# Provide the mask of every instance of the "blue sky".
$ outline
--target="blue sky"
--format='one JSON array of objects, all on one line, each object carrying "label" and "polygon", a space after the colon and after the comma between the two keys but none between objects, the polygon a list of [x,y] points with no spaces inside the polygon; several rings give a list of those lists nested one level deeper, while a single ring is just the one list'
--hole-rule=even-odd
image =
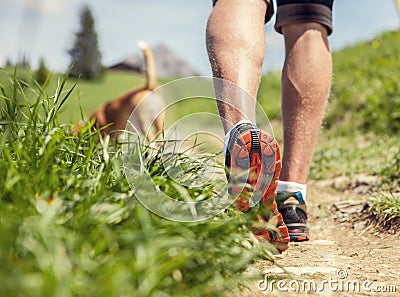
[{"label": "blue sky", "polygon": [[[103,56],[103,64],[107,65],[120,60],[126,56],[138,53],[137,40],[143,40],[153,46],[159,43],[165,43],[202,75],[210,74],[204,38],[205,27],[211,8],[211,0],[85,0],[0,0],[0,65],[4,65],[7,57],[14,62],[23,54],[27,55],[35,68],[40,57],[43,57],[50,68],[57,71],[65,71],[69,63],[67,51],[71,46],[79,20],[79,11],[83,4],[88,4],[94,14],[99,40],[99,46]],[[400,19],[393,0],[336,0],[334,4],[334,32],[330,38],[332,49],[336,50],[359,41],[372,39],[375,35],[383,31],[399,29]],[[283,37],[273,31],[273,20],[266,26],[267,48],[264,71],[276,70],[281,67],[283,59]]]}]

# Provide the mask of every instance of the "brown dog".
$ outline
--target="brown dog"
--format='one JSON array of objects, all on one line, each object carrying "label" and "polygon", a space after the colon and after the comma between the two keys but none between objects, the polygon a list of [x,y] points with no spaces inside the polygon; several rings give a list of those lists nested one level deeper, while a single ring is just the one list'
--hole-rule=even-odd
[{"label": "brown dog", "polygon": [[113,101],[103,104],[90,116],[90,120],[94,120],[94,128],[101,129],[102,136],[109,135],[115,138],[126,128],[128,121],[132,121],[134,125],[140,132],[144,134],[149,141],[155,140],[153,134],[150,130],[150,127],[153,126],[157,137],[161,137],[163,126],[164,117],[162,111],[164,103],[160,96],[151,96],[142,104],[138,104],[157,87],[157,78],[154,58],[151,50],[142,40],[137,44],[143,51],[146,64],[146,85],[141,88],[135,88],[121,95]]}]

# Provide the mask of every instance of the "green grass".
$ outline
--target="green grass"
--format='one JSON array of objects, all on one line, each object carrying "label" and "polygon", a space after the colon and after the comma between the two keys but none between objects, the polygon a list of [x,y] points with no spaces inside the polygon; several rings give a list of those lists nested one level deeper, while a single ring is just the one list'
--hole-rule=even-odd
[{"label": "green grass", "polygon": [[[69,99],[59,111],[58,116],[60,123],[68,124],[72,124],[76,123],[82,119],[80,108],[85,119],[103,103],[111,101],[132,88],[138,88],[144,86],[145,80],[144,76],[139,74],[115,71],[105,71],[102,79],[92,80],[88,80],[73,78],[67,78],[65,85],[66,88],[71,88],[74,84],[78,82]],[[176,104],[171,105],[168,109],[168,114],[173,116],[168,118],[172,123],[185,116],[200,112],[204,112],[217,114],[217,107],[215,102],[211,100],[206,100],[200,97],[188,98],[183,97],[183,94],[188,94],[187,89],[183,91],[181,86],[178,82],[175,86],[169,89],[177,99],[185,99]],[[34,74],[27,69],[21,68],[16,69],[9,68],[5,69],[8,73],[16,73],[21,80],[30,85],[34,84]],[[45,89],[48,94],[54,94],[58,86],[59,80],[63,75],[53,73],[50,77]],[[194,81],[188,81],[185,85],[186,88],[193,88],[198,93],[203,92],[197,89],[205,85],[208,89],[212,84],[205,84],[205,80],[200,82]],[[4,71],[0,72],[0,83],[4,85],[9,85],[9,77]],[[159,81],[159,87],[173,80],[161,78]],[[168,103],[175,98],[167,98]],[[208,123],[206,119],[202,124],[207,125]],[[27,93],[31,92],[31,89],[26,89]],[[208,94],[212,90],[208,90]]]},{"label": "green grass", "polygon": [[380,134],[397,134],[400,130],[400,74],[397,70],[400,66],[400,31],[382,33],[369,42],[364,42],[341,50],[333,55],[334,71],[334,78],[331,98],[326,120],[326,127],[340,134],[350,134],[355,130]]},{"label": "green grass", "polygon": [[276,72],[274,73],[270,73],[266,74],[262,77],[257,98],[258,101],[267,115],[271,121],[276,120],[281,121],[281,76],[280,72]]},{"label": "green grass", "polygon": [[[152,214],[137,201],[122,171],[122,154],[120,145],[101,141],[98,134],[84,129],[79,135],[71,136],[66,125],[61,124],[57,114],[74,94],[69,81],[61,79],[57,89],[48,94],[47,88],[21,81],[16,75],[7,74],[8,85],[1,85],[0,128],[0,290],[4,296],[205,296],[221,296],[239,290],[241,285],[248,285],[249,278],[242,273],[249,264],[259,259],[269,259],[269,245],[256,244],[254,238],[247,227],[248,216],[239,215],[233,210],[202,223],[179,223],[166,220]],[[145,157],[147,170],[152,170],[153,181],[168,194],[175,195],[177,188],[173,186],[174,181],[168,178],[162,166],[154,167],[160,158],[157,154]],[[190,199],[205,199],[213,194],[213,182],[211,181],[203,188],[183,187],[186,194]],[[186,158],[177,154],[177,162],[190,172],[198,171],[204,161]]]},{"label": "green grass", "polygon": [[[73,111],[79,110],[79,105],[81,105],[85,116],[87,116],[93,112],[100,104],[111,101],[121,94],[135,87],[144,85],[144,79],[142,75],[119,72],[105,72],[104,76],[99,80],[92,81],[84,80],[79,80],[79,84],[71,96],[71,100],[67,102],[61,111],[59,118],[60,122],[75,123],[81,119],[78,114]],[[70,79],[68,83],[72,83],[75,79]],[[55,87],[54,83],[51,88]]]},{"label": "green grass", "polygon": [[[63,123],[75,123],[81,119],[79,111],[81,105],[85,117],[89,115],[101,104],[113,100],[118,96],[133,88],[143,86],[145,82],[143,75],[123,72],[114,72],[106,71],[101,79],[93,80],[88,80],[73,78],[67,78],[65,84],[65,88],[70,89],[78,80],[79,84],[74,89],[68,101],[63,106],[58,115],[59,121]],[[33,74],[27,69],[19,68],[15,70],[10,68],[5,70],[11,73],[15,71],[20,79],[30,85],[34,84]],[[59,79],[64,77],[59,74],[52,74],[45,89],[48,94],[54,94],[58,86]],[[0,83],[7,85],[10,78],[5,72],[0,72]],[[33,91],[30,89],[25,92]]]},{"label": "green grass", "polygon": [[397,195],[396,197],[393,193],[387,192],[389,193],[382,194],[376,199],[372,200],[372,205],[374,210],[378,215],[383,217],[386,222],[389,221],[400,218],[400,197]]},{"label": "green grass", "polygon": [[314,155],[310,173],[310,179],[324,179],[342,176],[353,177],[358,174],[371,175],[376,175],[378,179],[391,181],[395,178],[394,174],[395,170],[392,166],[398,155],[398,150],[396,146],[399,139],[395,136],[390,136],[384,135],[378,136],[374,134],[355,134],[351,136],[339,136],[330,134],[326,132],[320,136]]}]

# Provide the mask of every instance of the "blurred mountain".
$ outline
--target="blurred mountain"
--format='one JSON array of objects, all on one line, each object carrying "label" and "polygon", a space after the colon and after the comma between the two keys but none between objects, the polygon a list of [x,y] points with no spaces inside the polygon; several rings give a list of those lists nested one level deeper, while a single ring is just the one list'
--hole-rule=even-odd
[{"label": "blurred mountain", "polygon": [[[157,71],[157,75],[160,77],[185,77],[199,75],[191,66],[182,59],[175,54],[174,51],[164,44],[160,44],[151,49],[152,50],[155,58]],[[121,62],[111,65],[108,69],[125,71],[144,72],[144,62],[143,55],[135,54],[137,55],[128,56],[124,58]]]}]

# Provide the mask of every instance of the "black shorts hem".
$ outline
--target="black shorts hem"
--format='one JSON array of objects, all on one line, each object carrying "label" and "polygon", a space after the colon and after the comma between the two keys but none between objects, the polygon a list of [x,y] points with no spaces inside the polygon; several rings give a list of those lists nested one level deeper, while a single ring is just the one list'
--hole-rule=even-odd
[{"label": "black shorts hem", "polygon": [[327,6],[322,4],[308,3],[300,3],[298,4],[287,4],[278,6],[276,18],[275,29],[277,32],[282,33],[282,27],[286,25],[298,23],[309,22],[313,22],[321,24],[325,26],[329,35],[333,32],[332,19],[332,9]]}]

